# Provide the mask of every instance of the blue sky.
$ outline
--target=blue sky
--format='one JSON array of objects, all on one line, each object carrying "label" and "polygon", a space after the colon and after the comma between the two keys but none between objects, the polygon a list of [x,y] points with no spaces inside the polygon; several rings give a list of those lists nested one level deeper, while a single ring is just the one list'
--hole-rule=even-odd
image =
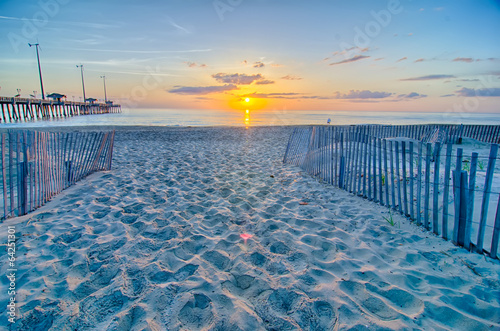
[{"label": "blue sky", "polygon": [[67,94],[69,100],[79,100],[82,94],[80,74],[77,64],[84,64],[87,97],[104,98],[103,83],[100,77],[105,74],[109,97],[129,107],[236,109],[251,107],[257,109],[438,111],[443,112],[500,112],[500,1],[418,1],[414,0],[366,1],[334,1],[252,0],[104,1],[48,0],[19,2],[7,0],[0,3],[0,34],[2,49],[0,56],[0,96],[14,96],[20,88],[22,97],[40,91],[35,49],[28,46],[28,42],[39,42],[45,91]]}]

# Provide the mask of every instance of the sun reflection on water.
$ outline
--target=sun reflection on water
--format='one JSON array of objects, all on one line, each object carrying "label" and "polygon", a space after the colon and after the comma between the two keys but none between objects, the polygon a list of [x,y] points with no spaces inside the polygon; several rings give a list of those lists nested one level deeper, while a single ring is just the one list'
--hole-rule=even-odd
[{"label": "sun reflection on water", "polygon": [[244,123],[247,130],[250,125],[250,111],[247,109],[245,112]]}]

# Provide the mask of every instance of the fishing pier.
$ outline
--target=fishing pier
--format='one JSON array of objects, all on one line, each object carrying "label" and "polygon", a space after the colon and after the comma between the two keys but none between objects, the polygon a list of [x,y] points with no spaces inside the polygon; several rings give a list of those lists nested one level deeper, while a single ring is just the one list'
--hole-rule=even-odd
[{"label": "fishing pier", "polygon": [[7,97],[0,97],[1,113],[0,118],[0,122],[5,123],[10,123],[23,121],[26,122],[36,120],[45,120],[49,119],[71,117],[75,116],[99,114],[114,113],[121,113],[121,106],[108,101],[104,103],[98,103],[94,101],[88,102],[84,102],[66,101],[59,98],[53,100],[29,98]]}]

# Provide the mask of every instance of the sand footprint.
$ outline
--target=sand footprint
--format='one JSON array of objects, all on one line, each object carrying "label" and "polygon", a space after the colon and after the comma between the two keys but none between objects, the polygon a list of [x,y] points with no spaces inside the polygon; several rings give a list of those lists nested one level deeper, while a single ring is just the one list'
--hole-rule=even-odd
[{"label": "sand footprint", "polygon": [[200,293],[194,293],[192,298],[186,303],[180,311],[178,315],[178,319],[182,324],[183,329],[193,330],[196,329],[202,329],[208,326],[212,323],[214,316],[212,309],[213,304],[210,298],[204,294]]},{"label": "sand footprint", "polygon": [[220,270],[227,270],[230,265],[231,260],[229,258],[225,253],[222,253],[218,251],[214,250],[215,251],[209,251],[205,252],[202,256],[205,260]]},{"label": "sand footprint", "polygon": [[372,295],[366,291],[364,283],[355,281],[346,280],[340,283],[340,289],[345,293],[346,293],[353,303],[355,303],[360,309],[366,313],[374,315],[378,318],[388,321],[397,319],[399,314],[395,311],[388,305],[384,301],[377,297]]}]

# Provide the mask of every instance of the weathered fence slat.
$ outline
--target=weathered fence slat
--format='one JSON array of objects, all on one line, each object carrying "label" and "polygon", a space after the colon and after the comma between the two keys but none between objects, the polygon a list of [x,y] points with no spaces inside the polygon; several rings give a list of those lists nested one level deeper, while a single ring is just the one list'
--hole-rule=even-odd
[{"label": "weathered fence slat", "polygon": [[442,227],[442,237],[446,240],[448,240],[448,211],[449,189],[449,185],[451,165],[451,160],[452,144],[448,143],[447,145],[445,158],[446,156],[445,166],[444,181],[443,204]]},{"label": "weathered fence slat", "polygon": [[401,180],[400,174],[399,149],[399,142],[395,140],[396,165],[395,163],[396,169],[396,175],[397,187],[398,205],[398,209],[400,213],[403,213],[402,199],[401,192]]},{"label": "weathered fence slat", "polygon": [[478,252],[482,253],[483,249],[484,239],[488,210],[493,176],[495,164],[498,152],[498,144],[492,144],[490,150],[488,165],[487,169],[483,194],[483,199],[481,207],[481,211],[479,228],[477,242],[477,248]]},{"label": "weathered fence slat", "polygon": [[[392,207],[395,210],[397,206],[395,192],[395,187],[394,166],[394,160],[393,153],[394,155],[393,148],[393,141],[391,140],[389,141],[390,159],[390,165],[391,179],[390,177],[391,185]],[[389,179],[390,178],[386,179],[389,180]]]},{"label": "weathered fence slat", "polygon": [[433,192],[433,232],[439,236],[439,215],[438,211],[439,207],[438,203],[439,199],[439,178],[440,172],[439,174],[440,164],[440,153],[441,147],[439,142],[436,142],[434,147],[436,152],[434,162],[434,169]]},{"label": "weathered fence slat", "polygon": [[432,150],[431,149],[431,143],[427,143],[426,146],[426,154],[425,177],[425,183],[424,206],[424,227],[428,230],[430,230],[429,216],[430,206],[430,166]]},{"label": "weathered fence slat", "polygon": [[[410,219],[415,220],[414,207],[414,171],[413,164],[414,154],[413,156],[414,148],[414,143],[411,141],[409,144],[409,157],[410,157],[409,161],[410,181],[410,188],[409,190],[410,194],[409,198],[410,202]],[[414,125],[412,129],[415,129]]]},{"label": "weathered fence slat", "polygon": [[390,207],[389,192],[389,178],[388,174],[387,155],[387,142],[385,138],[383,141],[383,147],[384,163],[385,183],[386,206]]},{"label": "weathered fence slat", "polygon": [[467,204],[467,221],[465,230],[464,247],[470,250],[471,238],[471,230],[473,215],[474,205],[475,189],[476,177],[476,173],[478,161],[478,153],[474,152],[471,157],[469,179],[468,195]]},{"label": "weathered fence slat", "polygon": [[498,249],[500,238],[500,194],[497,205],[497,208],[494,226],[492,240],[491,244],[490,255],[492,258],[496,258],[498,254]]},{"label": "weathered fence slat", "polygon": [[403,196],[404,210],[404,214],[408,216],[409,215],[408,208],[408,192],[407,187],[406,158],[406,146],[405,141],[401,141],[402,157],[402,165],[403,185]]}]

